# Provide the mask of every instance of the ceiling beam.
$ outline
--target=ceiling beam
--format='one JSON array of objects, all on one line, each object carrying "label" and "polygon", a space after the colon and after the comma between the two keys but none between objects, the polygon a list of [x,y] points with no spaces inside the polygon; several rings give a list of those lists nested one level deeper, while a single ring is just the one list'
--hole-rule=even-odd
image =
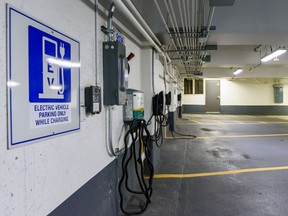
[{"label": "ceiling beam", "polygon": [[218,6],[233,6],[234,2],[234,0],[210,0],[209,2],[209,6],[211,7]]},{"label": "ceiling beam", "polygon": [[166,50],[167,54],[169,52],[191,52],[196,51],[194,52],[198,51],[202,51],[213,50],[217,50],[218,46],[217,48],[217,45],[207,45],[203,48],[205,49],[184,49],[170,50]]}]

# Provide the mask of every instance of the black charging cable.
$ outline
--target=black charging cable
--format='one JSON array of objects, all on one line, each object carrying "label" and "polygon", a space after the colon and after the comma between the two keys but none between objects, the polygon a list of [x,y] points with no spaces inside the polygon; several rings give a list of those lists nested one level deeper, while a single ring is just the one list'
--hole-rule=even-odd
[{"label": "black charging cable", "polygon": [[147,125],[150,125],[152,122],[153,116],[154,118],[154,133],[155,139],[151,137],[150,139],[156,143],[156,146],[160,148],[163,144],[164,140],[163,131],[163,129],[169,125],[169,118],[168,118],[162,113],[158,114],[160,115],[156,115],[152,114],[152,115],[149,120],[148,119]]},{"label": "black charging cable", "polygon": [[[197,136],[189,134],[184,134],[176,132],[178,131],[172,130],[171,133],[173,138],[176,139],[196,139],[197,137]],[[181,137],[176,137],[174,134],[174,133],[180,136],[183,136]]]},{"label": "black charging cable", "polygon": [[[197,138],[197,136],[189,134],[185,134],[177,132],[174,128],[174,126],[172,130],[170,130],[171,134],[174,139],[193,139]],[[170,112],[169,107],[169,105],[167,105],[168,113]],[[180,136],[183,136],[181,137],[177,137],[173,134],[176,134]],[[168,116],[168,122],[170,121],[169,114]]]},{"label": "black charging cable", "polygon": [[[126,134],[124,139],[125,149],[122,160],[122,176],[119,182],[118,188],[120,199],[120,207],[122,212],[127,215],[142,214],[147,208],[149,203],[151,203],[150,197],[152,196],[152,182],[154,173],[154,169],[153,164],[151,160],[151,152],[149,146],[150,133],[149,132],[145,120],[134,120],[130,125],[129,129]],[[137,210],[130,210],[125,209],[125,205],[129,204],[129,201],[125,202],[124,201],[123,191],[124,187],[130,194],[133,194],[144,197],[145,201],[140,204],[139,205]],[[139,189],[133,189],[129,186],[129,182],[132,173],[129,173],[129,166],[134,162],[134,170],[137,178]],[[143,153],[144,154],[149,173],[146,181],[144,174],[144,166],[142,158]],[[138,152],[136,152],[136,148],[139,143]],[[131,141],[129,144],[129,138],[130,137]],[[130,148],[128,148],[130,143]]]}]

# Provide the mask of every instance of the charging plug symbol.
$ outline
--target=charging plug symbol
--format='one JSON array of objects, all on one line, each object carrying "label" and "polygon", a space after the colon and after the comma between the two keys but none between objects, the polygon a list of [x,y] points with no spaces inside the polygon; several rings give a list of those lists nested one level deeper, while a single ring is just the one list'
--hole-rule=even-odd
[{"label": "charging plug symbol", "polygon": [[58,46],[57,42],[51,39],[44,36],[43,35],[42,42],[42,48],[43,70],[42,75],[43,89],[43,93],[39,93],[39,98],[64,99],[64,92],[65,88],[64,81],[64,69],[63,64],[56,63],[56,61],[51,61],[51,59],[58,60],[59,62],[58,55],[58,47],[59,49],[60,57],[61,61],[63,62],[65,54],[65,50],[64,43],[60,43],[59,48]]}]

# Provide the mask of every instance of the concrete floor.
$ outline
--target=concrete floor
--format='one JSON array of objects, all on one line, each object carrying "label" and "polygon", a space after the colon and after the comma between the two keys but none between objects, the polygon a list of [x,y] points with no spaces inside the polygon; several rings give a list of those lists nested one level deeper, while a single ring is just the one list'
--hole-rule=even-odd
[{"label": "concrete floor", "polygon": [[161,161],[156,173],[153,185],[154,191],[151,204],[143,215],[152,216],[235,216],[266,216],[281,216],[288,215],[288,116],[243,116],[221,115],[183,115],[183,119],[177,121],[176,129],[179,133],[196,135],[197,139],[183,139],[176,134],[176,139],[167,131],[165,142],[161,150]]}]

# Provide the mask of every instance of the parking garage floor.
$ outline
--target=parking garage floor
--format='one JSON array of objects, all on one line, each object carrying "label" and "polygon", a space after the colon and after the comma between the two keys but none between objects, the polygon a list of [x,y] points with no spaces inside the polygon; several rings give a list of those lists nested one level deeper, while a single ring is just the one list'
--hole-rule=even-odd
[{"label": "parking garage floor", "polygon": [[212,114],[202,115],[186,115],[176,122],[176,131],[181,134],[197,135],[197,139],[177,134],[165,133],[166,138],[161,151],[161,160],[154,179],[152,202],[143,215],[156,216],[241,216],[280,216],[288,215],[288,116],[252,116],[216,115]]}]

